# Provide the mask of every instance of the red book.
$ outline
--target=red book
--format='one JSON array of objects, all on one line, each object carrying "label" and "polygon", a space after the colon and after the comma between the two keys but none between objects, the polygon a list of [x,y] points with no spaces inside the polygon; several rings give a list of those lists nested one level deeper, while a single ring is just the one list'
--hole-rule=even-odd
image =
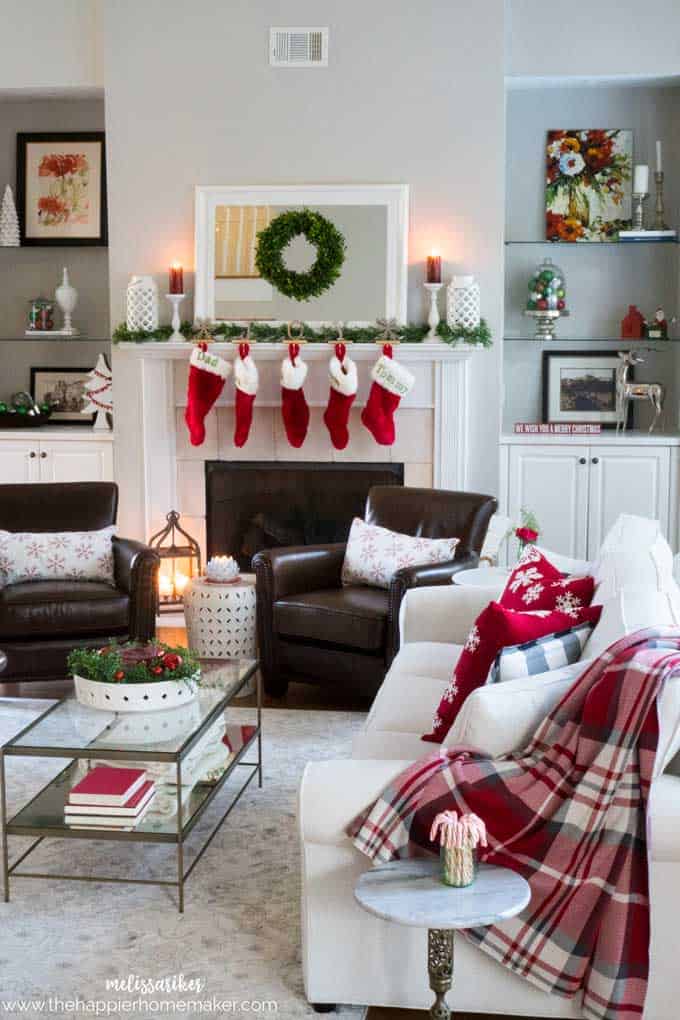
[{"label": "red book", "polygon": [[151,780],[147,780],[142,785],[123,806],[104,806],[90,802],[84,803],[67,804],[64,809],[65,816],[100,815],[104,814],[111,817],[135,818],[141,811],[155,792],[155,783]]},{"label": "red book", "polygon": [[142,769],[97,766],[80,782],[71,789],[69,800],[71,804],[86,804],[104,806],[124,807],[126,803],[140,788],[146,780],[146,771]]}]

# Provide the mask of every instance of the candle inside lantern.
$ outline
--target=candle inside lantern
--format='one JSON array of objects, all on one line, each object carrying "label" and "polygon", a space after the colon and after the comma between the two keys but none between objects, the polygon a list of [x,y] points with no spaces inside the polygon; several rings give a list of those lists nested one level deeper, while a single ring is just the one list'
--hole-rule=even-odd
[{"label": "candle inside lantern", "polygon": [[637,165],[634,167],[633,188],[633,193],[647,195],[649,190],[649,167],[646,165]]},{"label": "candle inside lantern", "polygon": [[170,267],[169,272],[169,294],[184,294],[183,281],[183,268],[181,264],[175,261]]},{"label": "candle inside lantern", "polygon": [[427,256],[426,269],[426,282],[428,283],[441,284],[442,280],[441,271],[441,257],[434,249],[431,254]]},{"label": "candle inside lantern", "polygon": [[663,173],[662,156],[662,144],[660,140],[656,140],[656,169],[657,173]]},{"label": "candle inside lantern", "polygon": [[160,599],[168,599],[173,597],[173,585],[169,576],[165,574],[159,574],[158,584]]},{"label": "candle inside lantern", "polygon": [[178,571],[175,575],[174,584],[175,592],[177,596],[182,596],[183,593],[189,581],[189,577],[186,575]]}]

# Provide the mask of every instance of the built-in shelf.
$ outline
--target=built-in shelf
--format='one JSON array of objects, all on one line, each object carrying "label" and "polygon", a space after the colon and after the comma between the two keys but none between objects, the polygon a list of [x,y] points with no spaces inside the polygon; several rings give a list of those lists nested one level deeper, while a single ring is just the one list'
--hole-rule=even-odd
[{"label": "built-in shelf", "polygon": [[676,246],[680,243],[678,237],[663,240],[659,239],[641,239],[633,241],[623,241],[617,240],[593,242],[578,242],[542,240],[508,240],[504,242],[506,247],[521,246],[556,246],[581,250],[585,249],[592,250],[618,248],[624,248],[629,249],[651,245],[662,246]]},{"label": "built-in shelf", "polygon": [[537,346],[541,345],[554,346],[560,343],[586,345],[608,343],[620,345],[629,345],[644,348],[651,347],[661,353],[665,344],[680,344],[680,338],[656,339],[628,339],[608,337],[604,338],[573,338],[556,336],[553,340],[540,340],[533,337],[527,337],[505,336],[503,342],[522,343],[529,343]]},{"label": "built-in shelf", "polygon": [[71,337],[52,335],[54,336],[35,336],[29,335],[20,337],[0,337],[0,343],[41,343],[46,342],[50,344],[57,343],[64,343],[68,344],[79,343],[91,343],[111,344],[111,337],[101,338],[85,336]]}]

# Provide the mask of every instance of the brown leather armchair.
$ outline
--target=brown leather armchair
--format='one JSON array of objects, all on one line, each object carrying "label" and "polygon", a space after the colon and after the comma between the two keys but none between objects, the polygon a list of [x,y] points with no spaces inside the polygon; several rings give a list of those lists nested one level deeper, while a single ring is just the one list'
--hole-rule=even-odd
[{"label": "brown leather armchair", "polygon": [[[7,667],[2,676],[2,682],[61,679],[67,676],[66,659],[72,648],[96,644],[110,637],[151,639],[155,633],[159,555],[141,543],[116,537],[113,541],[115,587],[105,583],[86,581],[35,581],[12,584],[0,589],[0,646],[7,656]],[[119,489],[114,483],[0,484],[0,531],[49,532],[98,530],[116,523]]]},{"label": "brown leather armchair", "polygon": [[454,573],[477,565],[489,522],[498,505],[493,497],[472,493],[378,485],[369,491],[364,520],[401,533],[431,538],[460,537],[454,559],[444,563],[403,568],[393,576],[389,590],[340,584],[345,544],[276,548],[259,552],[253,559],[257,586],[257,629],[265,691],[274,696],[284,696],[290,679],[335,687],[371,696],[378,688],[399,646],[398,619],[400,602],[409,588],[450,583]]}]

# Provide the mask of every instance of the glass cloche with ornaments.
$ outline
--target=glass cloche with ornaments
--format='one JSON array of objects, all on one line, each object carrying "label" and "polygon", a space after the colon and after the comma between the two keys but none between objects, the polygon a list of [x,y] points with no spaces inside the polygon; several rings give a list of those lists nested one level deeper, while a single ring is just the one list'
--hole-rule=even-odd
[{"label": "glass cloche with ornaments", "polygon": [[569,315],[566,294],[566,279],[563,270],[552,262],[552,258],[546,257],[536,268],[529,280],[525,314],[535,321],[535,340],[550,340],[555,338],[555,329],[558,319]]}]

